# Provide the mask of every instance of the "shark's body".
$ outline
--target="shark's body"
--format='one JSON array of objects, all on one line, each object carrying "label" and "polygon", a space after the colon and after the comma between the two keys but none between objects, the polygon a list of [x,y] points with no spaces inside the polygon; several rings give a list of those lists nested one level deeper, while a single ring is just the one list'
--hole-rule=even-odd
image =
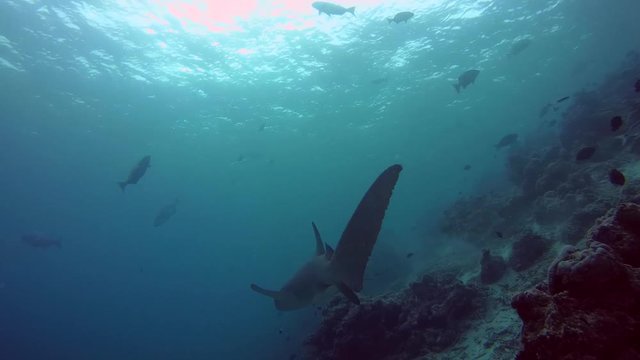
[{"label": "shark's body", "polygon": [[393,165],[384,171],[371,186],[360,202],[347,225],[335,250],[323,242],[315,224],[312,224],[316,240],[316,255],[299,269],[289,281],[278,291],[268,290],[252,283],[251,288],[258,293],[274,298],[275,305],[278,310],[295,310],[311,304],[317,295],[322,294],[329,286],[335,286],[352,302],[359,304],[359,299],[355,293],[362,289],[364,272],[378,235],[394,187],[403,168],[399,165]]}]

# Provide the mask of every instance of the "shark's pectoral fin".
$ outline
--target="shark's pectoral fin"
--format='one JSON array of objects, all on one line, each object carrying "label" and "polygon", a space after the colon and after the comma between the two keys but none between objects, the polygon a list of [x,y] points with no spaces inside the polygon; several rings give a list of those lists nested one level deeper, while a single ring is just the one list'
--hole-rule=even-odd
[{"label": "shark's pectoral fin", "polygon": [[281,294],[279,291],[275,291],[262,288],[259,286],[255,284],[251,284],[251,289],[256,292],[269,297],[276,299],[280,298]]},{"label": "shark's pectoral fin", "polygon": [[340,282],[336,284],[336,286],[342,294],[346,297],[353,303],[359,306],[360,302],[360,301],[356,293],[343,282]]},{"label": "shark's pectoral fin", "polygon": [[325,253],[325,248],[318,229],[317,228],[314,222],[312,222],[312,225],[315,237],[316,243],[316,254],[317,256],[324,255]]}]

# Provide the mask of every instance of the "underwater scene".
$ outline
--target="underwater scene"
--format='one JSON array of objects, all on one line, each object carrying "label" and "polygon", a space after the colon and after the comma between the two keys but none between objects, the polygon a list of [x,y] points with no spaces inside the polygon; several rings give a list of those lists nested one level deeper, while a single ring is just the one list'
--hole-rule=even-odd
[{"label": "underwater scene", "polygon": [[297,0],[3,0],[0,9],[0,360],[262,359],[267,360],[640,359],[640,1],[634,0],[337,0],[330,2]]}]

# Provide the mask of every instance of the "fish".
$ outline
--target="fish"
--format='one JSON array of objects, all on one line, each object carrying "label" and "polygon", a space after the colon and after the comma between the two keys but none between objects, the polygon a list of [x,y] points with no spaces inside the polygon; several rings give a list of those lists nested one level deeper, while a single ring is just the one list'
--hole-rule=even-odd
[{"label": "fish", "polygon": [[609,181],[613,184],[618,186],[622,186],[626,183],[626,179],[623,173],[616,169],[612,169],[609,173]]},{"label": "fish", "polygon": [[414,13],[407,11],[403,11],[405,12],[400,12],[396,14],[393,18],[389,18],[387,19],[389,23],[395,22],[397,24],[401,22],[406,22],[414,16]]},{"label": "fish", "polygon": [[62,244],[60,240],[51,237],[43,233],[33,232],[34,233],[29,233],[21,236],[21,241],[33,247],[40,248],[46,248],[56,246],[54,247],[62,248]]},{"label": "fish", "polygon": [[467,164],[468,165],[465,165],[463,169],[466,171],[470,170],[471,169],[471,165]]},{"label": "fish", "polygon": [[566,96],[564,97],[563,97],[557,100],[556,102],[559,103],[563,102],[571,98],[569,97],[571,96]]},{"label": "fish", "polygon": [[342,15],[348,12],[355,16],[355,7],[346,8],[336,4],[328,2],[323,2],[319,1],[312,3],[312,7],[318,10],[318,14],[321,15],[323,12],[329,16],[334,15]]},{"label": "fish", "polygon": [[465,88],[469,85],[474,83],[480,71],[478,70],[468,70],[461,74],[458,78],[458,83],[454,84],[453,85],[453,86],[457,93],[460,93],[460,90]]},{"label": "fish", "polygon": [[510,146],[517,142],[518,136],[519,135],[515,133],[511,133],[506,135],[502,137],[500,141],[496,144],[493,146],[497,149],[499,149],[503,147]]},{"label": "fish", "polygon": [[635,92],[640,92],[640,79],[639,79],[635,82],[634,86],[635,90]]},{"label": "fish", "polygon": [[545,105],[540,109],[539,116],[540,118],[544,117],[549,111],[549,110],[553,108],[553,105],[550,103],[549,103]]},{"label": "fish", "polygon": [[124,192],[127,185],[137,184],[138,181],[143,177],[147,170],[150,166],[150,156],[147,155],[140,160],[130,172],[129,177],[124,181],[118,182],[118,184],[123,192]]},{"label": "fish", "polygon": [[615,116],[611,118],[610,122],[611,130],[614,132],[618,130],[619,130],[623,123],[621,116]]},{"label": "fish", "polygon": [[388,82],[388,78],[384,77],[385,78],[378,78],[371,81],[372,84],[375,85],[380,85],[384,84]]},{"label": "fish", "polygon": [[590,159],[594,154],[596,150],[596,147],[591,146],[589,147],[584,147],[582,148],[577,152],[575,160],[577,161],[581,161]]},{"label": "fish", "polygon": [[323,242],[317,226],[312,222],[316,246],[315,256],[301,267],[283,287],[277,291],[265,289],[253,283],[249,286],[253,291],[273,299],[276,309],[283,311],[289,311],[303,308],[311,304],[317,296],[331,286],[335,286],[349,301],[355,304],[361,303],[356,292],[362,291],[364,274],[368,260],[372,252],[382,225],[383,219],[402,168],[398,163],[387,168],[380,174],[369,188],[356,208],[345,228],[335,250],[327,243]]},{"label": "fish", "polygon": [[409,258],[413,257],[414,253],[412,252],[408,252],[410,253],[407,253],[406,257]]},{"label": "fish", "polygon": [[532,41],[528,38],[526,38],[514,42],[509,51],[508,56],[515,56],[517,55],[529,47]]},{"label": "fish", "polygon": [[502,238],[504,237],[502,232],[498,231],[495,231],[495,233],[498,238]]},{"label": "fish", "polygon": [[159,210],[155,218],[153,223],[154,227],[158,227],[164,224],[176,213],[179,200],[175,199],[171,204],[166,205]]}]

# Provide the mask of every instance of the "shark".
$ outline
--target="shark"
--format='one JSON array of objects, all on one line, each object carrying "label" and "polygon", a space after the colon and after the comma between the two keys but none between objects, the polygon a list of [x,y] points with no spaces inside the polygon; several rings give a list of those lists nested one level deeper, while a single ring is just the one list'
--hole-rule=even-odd
[{"label": "shark", "polygon": [[263,288],[255,284],[249,285],[253,291],[273,299],[276,309],[283,311],[297,310],[312,304],[315,298],[333,285],[350,301],[355,304],[361,304],[357,292],[362,291],[364,274],[368,260],[372,252],[382,225],[386,210],[402,169],[402,165],[396,164],[387,168],[380,174],[369,188],[359,203],[346,226],[335,249],[323,241],[316,224],[312,221],[312,226],[315,238],[315,255],[303,265],[299,269],[279,290],[271,290]]}]

